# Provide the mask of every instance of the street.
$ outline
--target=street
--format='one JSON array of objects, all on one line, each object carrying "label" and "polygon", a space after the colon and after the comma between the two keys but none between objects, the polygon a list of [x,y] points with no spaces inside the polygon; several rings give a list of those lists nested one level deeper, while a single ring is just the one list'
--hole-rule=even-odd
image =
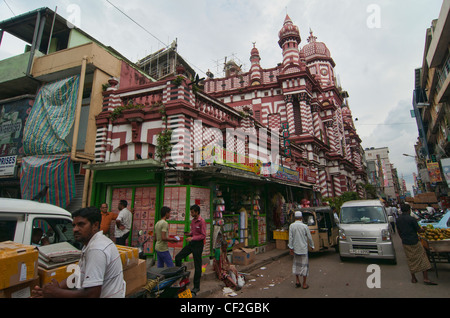
[{"label": "street", "polygon": [[[309,289],[295,288],[295,278],[292,274],[292,256],[286,256],[268,265],[246,274],[246,285],[233,296],[224,295],[222,290],[207,298],[327,298],[436,298],[449,297],[450,283],[450,263],[437,263],[438,279],[434,271],[430,271],[429,278],[438,283],[437,287],[423,284],[422,273],[415,274],[418,280],[416,284],[411,283],[411,278],[402,245],[399,236],[395,234],[394,239],[397,256],[397,265],[393,265],[384,260],[352,259],[342,262],[338,253],[332,250],[318,254],[310,255],[310,275],[308,279]],[[374,275],[373,270],[367,270],[372,263],[380,266],[380,285],[369,288],[367,282],[369,277],[369,284],[375,281],[370,278]]]}]

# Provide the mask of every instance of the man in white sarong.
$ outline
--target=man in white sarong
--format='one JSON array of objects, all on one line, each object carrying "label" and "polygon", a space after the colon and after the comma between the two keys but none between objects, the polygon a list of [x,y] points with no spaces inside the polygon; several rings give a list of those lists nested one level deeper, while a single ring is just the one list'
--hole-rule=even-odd
[{"label": "man in white sarong", "polygon": [[[309,287],[306,282],[309,271],[308,248],[308,242],[312,249],[314,249],[314,243],[309,229],[307,225],[302,222],[303,214],[299,211],[295,211],[295,222],[290,225],[289,230],[289,242],[288,246],[290,250],[290,254],[294,256],[293,261],[293,274],[296,275],[296,288],[302,287],[303,289],[307,289]],[[303,284],[300,283],[300,276],[304,277],[303,278]]]}]

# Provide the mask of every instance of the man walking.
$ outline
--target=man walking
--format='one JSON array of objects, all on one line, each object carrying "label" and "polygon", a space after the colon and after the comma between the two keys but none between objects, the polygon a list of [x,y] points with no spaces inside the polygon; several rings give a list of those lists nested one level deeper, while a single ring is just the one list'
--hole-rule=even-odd
[{"label": "man walking", "polygon": [[202,256],[204,245],[204,241],[206,237],[206,223],[204,219],[200,216],[200,208],[197,204],[190,207],[190,212],[193,219],[191,223],[191,230],[189,233],[185,233],[187,237],[188,244],[176,255],[175,260],[176,267],[180,267],[182,263],[182,260],[192,253],[193,254],[195,271],[194,278],[194,287],[192,292],[196,294],[200,289],[200,282],[202,271]]},{"label": "man walking", "polygon": [[[301,287],[305,289],[309,288],[306,281],[309,274],[308,246],[309,245],[314,250],[314,243],[311,236],[308,226],[302,222],[302,213],[299,211],[295,211],[295,222],[290,225],[289,230],[289,242],[288,246],[290,250],[290,255],[294,255],[292,271],[295,276],[296,274],[296,286],[297,288]],[[303,278],[303,284],[300,283],[300,276],[304,277]]]},{"label": "man walking", "polygon": [[119,205],[118,203],[119,214],[116,220],[115,236],[117,245],[126,245],[126,241],[129,235],[131,229],[132,223],[132,219],[133,217],[131,212],[127,208],[128,202],[125,200],[120,200]]},{"label": "man walking", "polygon": [[423,246],[422,245],[417,234],[425,231],[419,226],[416,219],[410,215],[411,207],[407,204],[401,204],[401,213],[397,221],[397,229],[402,241],[403,246],[406,256],[412,279],[412,283],[417,283],[417,279],[414,273],[422,272],[423,274],[424,283],[428,285],[438,285],[435,283],[430,281],[428,277],[428,271],[432,268]]}]

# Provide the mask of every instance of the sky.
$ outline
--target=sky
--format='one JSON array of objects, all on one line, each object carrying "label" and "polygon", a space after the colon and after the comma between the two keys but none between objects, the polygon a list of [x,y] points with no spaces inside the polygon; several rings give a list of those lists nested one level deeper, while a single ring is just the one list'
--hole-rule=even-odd
[{"label": "sky", "polygon": [[[348,102],[354,118],[357,131],[362,141],[363,148],[374,148],[388,147],[390,151],[390,160],[398,170],[399,177],[404,177],[409,191],[413,183],[412,173],[417,171],[414,158],[402,154],[415,155],[414,146],[418,136],[416,121],[411,116],[415,69],[422,66],[426,31],[439,16],[443,0],[178,0],[72,0],[0,0],[0,22],[40,7],[49,7],[101,42],[112,47],[133,62],[169,45],[176,40],[178,44],[178,52],[202,77],[209,70],[217,77],[223,77],[223,64],[225,57],[241,63],[246,72],[250,66],[250,54],[254,41],[260,53],[262,68],[271,68],[282,62],[282,51],[278,44],[278,36],[287,13],[299,28],[302,40],[300,47],[305,46],[311,29],[318,40],[326,44],[336,64],[335,72],[343,89],[349,93]],[[5,33],[0,49],[0,60],[23,52],[24,44]]]}]

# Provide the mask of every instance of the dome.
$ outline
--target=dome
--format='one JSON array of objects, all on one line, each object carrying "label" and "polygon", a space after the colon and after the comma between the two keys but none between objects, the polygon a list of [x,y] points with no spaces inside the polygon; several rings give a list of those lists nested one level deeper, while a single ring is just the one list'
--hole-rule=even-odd
[{"label": "dome", "polygon": [[259,56],[259,51],[256,47],[255,45],[257,44],[253,43],[254,46],[251,51],[251,56]]},{"label": "dome", "polygon": [[290,38],[294,38],[299,44],[301,41],[300,32],[298,27],[294,25],[291,19],[287,14],[286,16],[283,27],[280,31],[279,34],[279,43],[281,47],[285,41]]},{"label": "dome", "polygon": [[320,56],[324,57],[331,58],[331,54],[329,50],[326,45],[322,42],[317,42],[317,37],[314,36],[312,31],[310,31],[310,35],[308,39],[308,44],[305,45],[301,50],[304,55],[306,59],[313,56]]}]

